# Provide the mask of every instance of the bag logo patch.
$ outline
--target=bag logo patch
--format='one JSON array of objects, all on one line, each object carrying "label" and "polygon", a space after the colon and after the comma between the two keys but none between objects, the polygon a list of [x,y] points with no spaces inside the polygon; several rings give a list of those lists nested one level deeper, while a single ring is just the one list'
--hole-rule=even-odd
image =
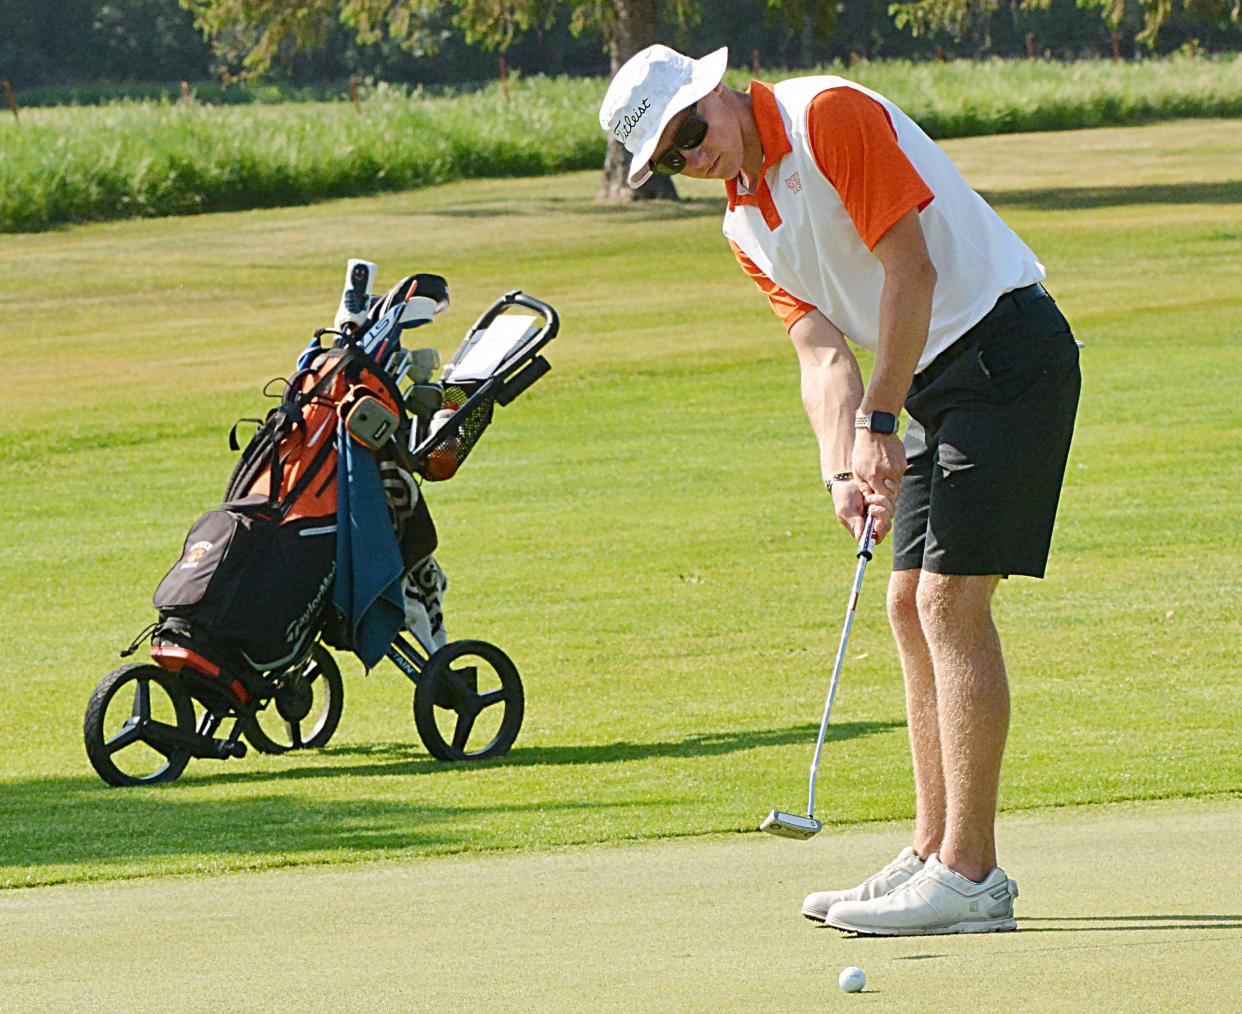
[{"label": "bag logo patch", "polygon": [[306,606],[301,615],[297,617],[288,624],[284,632],[285,639],[290,645],[295,644],[302,638],[317,615],[328,594],[332,590],[336,567],[334,560],[332,566],[310,602]]},{"label": "bag logo patch", "polygon": [[799,172],[796,171],[790,176],[783,181],[792,194],[800,193],[802,189],[802,185],[800,179]]},{"label": "bag logo patch", "polygon": [[196,568],[212,547],[213,543],[209,541],[199,541],[192,545],[186,555],[185,561],[182,564],[180,569]]}]

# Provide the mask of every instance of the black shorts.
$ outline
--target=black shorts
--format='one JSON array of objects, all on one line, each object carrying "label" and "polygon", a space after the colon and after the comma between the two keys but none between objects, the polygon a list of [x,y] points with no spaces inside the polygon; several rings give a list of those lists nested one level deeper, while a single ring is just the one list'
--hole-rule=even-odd
[{"label": "black shorts", "polygon": [[920,569],[956,575],[1044,575],[1061,486],[1074,424],[1081,382],[1077,346],[1067,321],[1041,285],[1032,285],[1004,295],[988,315],[915,377],[904,405],[911,418],[904,440],[908,463],[893,523],[894,570]]}]

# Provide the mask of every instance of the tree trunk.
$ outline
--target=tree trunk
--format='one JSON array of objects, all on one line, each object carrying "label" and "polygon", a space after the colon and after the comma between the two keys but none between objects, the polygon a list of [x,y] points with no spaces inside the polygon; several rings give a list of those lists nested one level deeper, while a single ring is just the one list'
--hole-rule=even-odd
[{"label": "tree trunk", "polygon": [[979,12],[979,19],[976,24],[975,31],[975,58],[982,60],[990,54],[992,47],[991,22],[991,12],[984,9]]},{"label": "tree trunk", "polygon": [[[616,0],[616,23],[612,28],[609,45],[613,76],[629,58],[656,41],[658,0]],[[650,199],[679,199],[671,178],[657,174],[636,191],[627,184],[627,174],[631,157],[622,144],[610,136],[597,200],[628,201]]]},{"label": "tree trunk", "polygon": [[800,51],[801,67],[808,68],[815,66],[814,45],[814,37],[815,25],[813,16],[809,11],[803,16],[800,31]]}]

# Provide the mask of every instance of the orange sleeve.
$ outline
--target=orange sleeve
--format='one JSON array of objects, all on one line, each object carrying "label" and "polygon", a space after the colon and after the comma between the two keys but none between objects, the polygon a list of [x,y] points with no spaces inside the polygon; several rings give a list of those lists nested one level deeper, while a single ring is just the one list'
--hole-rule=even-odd
[{"label": "orange sleeve", "polygon": [[867,248],[872,250],[888,229],[911,210],[923,210],[935,197],[897,142],[896,133],[885,108],[867,95],[851,87],[834,87],[817,94],[808,107],[808,132],[811,150],[821,171],[838,193]]},{"label": "orange sleeve", "polygon": [[792,295],[779,286],[763,272],[744,252],[737,244],[730,240],[729,244],[742,269],[755,281],[759,288],[767,297],[774,312],[782,320],[787,331],[793,324],[807,313],[815,309],[813,305],[802,301]]}]

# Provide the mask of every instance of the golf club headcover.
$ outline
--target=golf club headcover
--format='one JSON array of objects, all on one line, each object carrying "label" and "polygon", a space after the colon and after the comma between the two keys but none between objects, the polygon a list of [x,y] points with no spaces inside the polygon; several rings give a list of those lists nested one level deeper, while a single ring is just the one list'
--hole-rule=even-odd
[{"label": "golf club headcover", "polygon": [[334,329],[344,330],[346,325],[350,325],[354,328],[360,327],[366,319],[372,302],[372,293],[377,265],[360,259],[349,259],[344,289],[334,322]]},{"label": "golf club headcover", "polygon": [[400,321],[403,328],[417,327],[432,321],[438,311],[436,299],[417,294],[408,298],[405,302]]}]

